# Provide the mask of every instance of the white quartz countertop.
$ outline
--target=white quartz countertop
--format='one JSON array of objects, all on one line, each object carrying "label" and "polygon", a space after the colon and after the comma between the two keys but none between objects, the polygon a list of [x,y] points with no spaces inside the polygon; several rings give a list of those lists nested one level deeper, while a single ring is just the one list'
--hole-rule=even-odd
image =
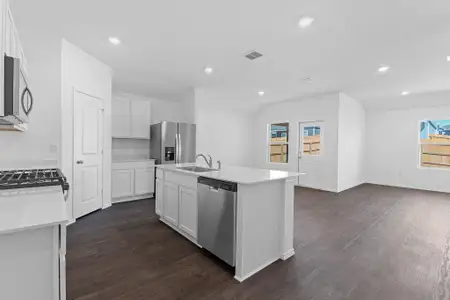
[{"label": "white quartz countertop", "polygon": [[282,180],[300,176],[305,174],[302,173],[295,173],[283,171],[253,168],[234,166],[223,165],[221,170],[205,172],[195,172],[179,169],[181,167],[197,166],[202,167],[206,167],[203,165],[192,163],[187,163],[183,164],[174,164],[156,165],[156,167],[165,170],[182,173],[214,179],[238,183],[241,184],[253,184],[277,180]]},{"label": "white quartz countertop", "polygon": [[60,186],[56,187],[25,188],[12,190],[4,190],[0,191],[0,234],[5,234],[28,229],[45,227],[68,222],[66,203]]},{"label": "white quartz countertop", "polygon": [[118,158],[113,157],[112,159],[112,163],[132,162],[151,162],[155,161],[155,159],[145,158],[134,158],[120,157],[116,157]]}]

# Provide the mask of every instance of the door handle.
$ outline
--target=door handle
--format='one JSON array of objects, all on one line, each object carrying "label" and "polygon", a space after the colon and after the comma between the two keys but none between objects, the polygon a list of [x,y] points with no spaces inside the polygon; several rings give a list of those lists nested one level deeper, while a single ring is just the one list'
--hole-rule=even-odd
[{"label": "door handle", "polygon": [[83,160],[79,160],[75,162],[78,164],[82,164],[85,162]]}]

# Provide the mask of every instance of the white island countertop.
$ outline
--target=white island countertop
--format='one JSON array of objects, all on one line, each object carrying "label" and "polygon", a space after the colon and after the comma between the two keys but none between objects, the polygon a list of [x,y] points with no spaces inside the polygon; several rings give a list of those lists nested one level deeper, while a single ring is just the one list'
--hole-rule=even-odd
[{"label": "white island countertop", "polygon": [[223,165],[221,170],[210,171],[206,172],[196,172],[180,169],[180,167],[184,167],[197,166],[205,168],[205,165],[192,163],[186,163],[182,164],[177,164],[155,165],[159,169],[182,173],[214,179],[238,183],[239,184],[254,184],[277,180],[283,180],[304,175],[303,173],[296,173],[277,170],[273,170],[263,169],[244,167]]},{"label": "white island countertop", "polygon": [[5,234],[24,230],[51,226],[68,222],[66,203],[60,185],[53,187],[26,188],[0,191],[0,234]]}]

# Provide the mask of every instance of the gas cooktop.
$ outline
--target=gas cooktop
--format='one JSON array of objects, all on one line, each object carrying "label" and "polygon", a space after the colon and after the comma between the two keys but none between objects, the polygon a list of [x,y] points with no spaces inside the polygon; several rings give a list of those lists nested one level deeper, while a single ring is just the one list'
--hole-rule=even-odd
[{"label": "gas cooktop", "polygon": [[61,186],[63,191],[69,191],[69,185],[66,178],[63,174],[60,169],[54,168],[56,169],[33,169],[11,170],[0,170],[0,190],[16,189],[21,188],[43,187],[54,186]]}]

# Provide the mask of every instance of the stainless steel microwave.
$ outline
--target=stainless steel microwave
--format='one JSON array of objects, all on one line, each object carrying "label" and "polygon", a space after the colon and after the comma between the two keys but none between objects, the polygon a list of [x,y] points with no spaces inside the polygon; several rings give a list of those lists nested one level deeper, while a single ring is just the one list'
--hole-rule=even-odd
[{"label": "stainless steel microwave", "polygon": [[0,125],[18,125],[28,123],[28,116],[33,107],[33,97],[28,85],[26,76],[21,67],[21,63],[19,58],[10,57],[5,55],[4,60],[4,80],[3,115],[0,115]]}]

